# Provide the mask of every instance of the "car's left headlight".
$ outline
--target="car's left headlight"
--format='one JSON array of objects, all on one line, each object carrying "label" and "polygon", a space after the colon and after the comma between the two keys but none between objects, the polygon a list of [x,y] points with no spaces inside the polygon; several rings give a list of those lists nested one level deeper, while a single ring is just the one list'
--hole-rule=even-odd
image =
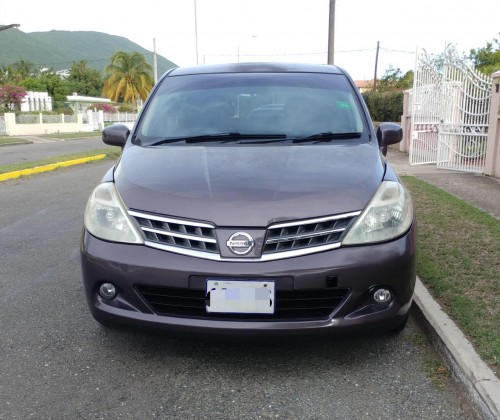
[{"label": "car's left headlight", "polygon": [[410,228],[413,220],[413,204],[410,196],[402,184],[392,181],[383,181],[376,193],[360,216],[348,232],[342,242],[343,245],[352,245],[372,243],[387,241],[402,235]]},{"label": "car's left headlight", "polygon": [[97,186],[92,193],[88,201],[85,211],[84,218],[85,228],[94,236],[108,241],[141,244],[144,242],[143,237],[128,216],[126,209],[116,189],[115,185],[111,181]]}]

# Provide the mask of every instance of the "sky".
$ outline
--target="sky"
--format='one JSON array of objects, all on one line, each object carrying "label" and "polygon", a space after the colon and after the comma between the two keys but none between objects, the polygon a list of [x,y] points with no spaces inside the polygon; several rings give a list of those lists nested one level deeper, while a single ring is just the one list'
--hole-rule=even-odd
[{"label": "sky", "polygon": [[[20,3],[9,0],[0,0],[0,24],[20,24],[20,30],[24,32],[59,30],[82,31],[97,31],[125,37],[149,50],[153,50],[154,38],[157,52],[180,66],[242,61],[262,61],[327,63],[329,0],[148,0],[120,2],[87,0],[83,2],[24,0]],[[423,49],[429,53],[441,53],[448,42],[456,45],[458,51],[468,53],[471,48],[483,47],[487,42],[500,37],[499,0],[477,0],[470,2],[451,0],[335,0],[335,64],[347,70],[355,80],[373,79],[377,41],[380,42],[378,69],[377,76],[382,77],[389,64],[404,71],[413,70],[415,65],[415,51]]]}]

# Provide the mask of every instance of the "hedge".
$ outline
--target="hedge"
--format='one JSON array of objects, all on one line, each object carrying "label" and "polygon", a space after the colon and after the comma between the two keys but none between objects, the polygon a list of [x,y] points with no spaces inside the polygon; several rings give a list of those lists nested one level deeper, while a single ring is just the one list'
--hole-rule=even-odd
[{"label": "hedge", "polygon": [[403,98],[404,94],[401,90],[396,92],[364,92],[362,95],[369,110],[373,121],[389,121],[396,122],[400,121],[403,113]]}]

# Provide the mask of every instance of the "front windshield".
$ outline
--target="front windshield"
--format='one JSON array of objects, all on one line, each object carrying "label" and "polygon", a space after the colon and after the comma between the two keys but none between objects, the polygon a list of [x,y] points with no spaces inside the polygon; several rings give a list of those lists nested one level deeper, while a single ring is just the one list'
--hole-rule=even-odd
[{"label": "front windshield", "polygon": [[166,77],[149,104],[135,135],[135,142],[144,145],[152,144],[162,139],[190,137],[226,133],[235,133],[254,135],[284,135],[288,138],[299,138],[321,133],[363,133],[363,122],[357,99],[351,86],[344,75],[336,74],[301,73],[223,73]]}]

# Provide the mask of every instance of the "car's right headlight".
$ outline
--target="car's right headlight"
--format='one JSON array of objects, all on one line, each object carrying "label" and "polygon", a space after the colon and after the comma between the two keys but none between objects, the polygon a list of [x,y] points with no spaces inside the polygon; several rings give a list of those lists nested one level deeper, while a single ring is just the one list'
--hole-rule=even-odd
[{"label": "car's right headlight", "polygon": [[375,243],[391,240],[404,234],[411,226],[413,219],[413,204],[410,196],[402,184],[394,181],[383,181],[371,201],[350,229],[342,242],[343,245],[353,245]]},{"label": "car's right headlight", "polygon": [[87,203],[84,216],[85,229],[94,236],[104,240],[116,242],[142,244],[144,241],[142,236],[131,220],[127,213],[125,206],[120,197],[113,182],[107,182],[97,186],[92,193]]}]

